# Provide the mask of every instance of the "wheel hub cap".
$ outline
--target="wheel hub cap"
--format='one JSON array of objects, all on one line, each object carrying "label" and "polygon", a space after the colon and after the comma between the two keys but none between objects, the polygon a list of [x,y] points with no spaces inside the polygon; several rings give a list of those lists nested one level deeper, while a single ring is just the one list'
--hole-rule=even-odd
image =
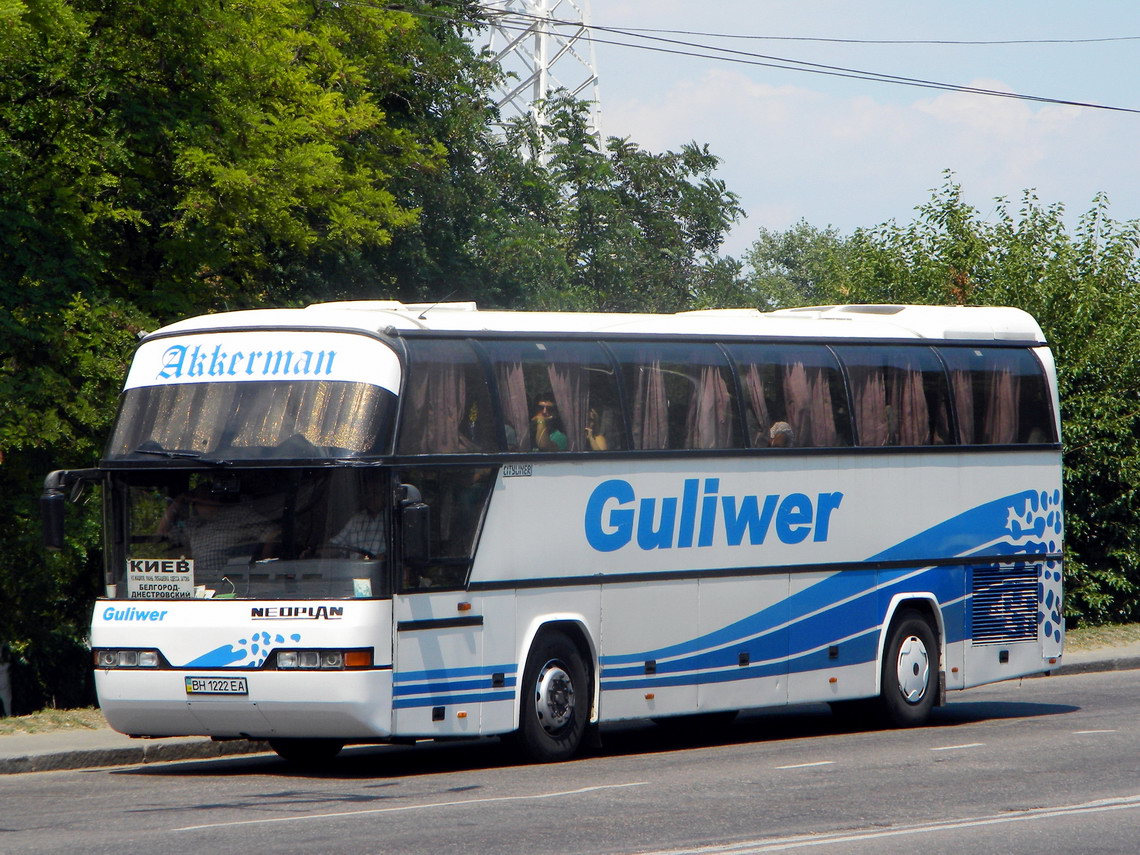
[{"label": "wheel hub cap", "polygon": [[927,649],[921,639],[912,635],[905,639],[900,647],[897,665],[897,674],[899,689],[905,700],[911,704],[918,704],[925,694],[929,684],[929,658]]}]

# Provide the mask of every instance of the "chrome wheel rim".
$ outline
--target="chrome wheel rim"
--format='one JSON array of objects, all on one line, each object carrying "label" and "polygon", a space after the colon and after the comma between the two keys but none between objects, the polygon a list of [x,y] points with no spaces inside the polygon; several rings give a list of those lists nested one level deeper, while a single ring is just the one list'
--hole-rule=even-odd
[{"label": "chrome wheel rim", "polygon": [[552,660],[543,666],[538,676],[535,699],[535,708],[540,724],[547,733],[554,734],[567,726],[573,719],[575,692],[571,677],[558,661]]}]

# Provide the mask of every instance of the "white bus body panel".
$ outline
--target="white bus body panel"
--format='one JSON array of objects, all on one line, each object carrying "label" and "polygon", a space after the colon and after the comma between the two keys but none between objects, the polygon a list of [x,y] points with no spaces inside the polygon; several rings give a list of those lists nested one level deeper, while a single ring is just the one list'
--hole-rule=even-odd
[{"label": "white bus body panel", "polygon": [[[209,600],[158,601],[97,601],[92,626],[92,648],[158,649],[172,670],[139,668],[96,669],[96,686],[102,709],[111,727],[124,733],[152,736],[200,734],[219,736],[286,737],[322,736],[351,738],[388,737],[392,731],[391,602],[382,600],[295,601]],[[278,649],[372,649],[375,669],[362,671],[264,670],[265,659]],[[191,695],[186,691],[186,676],[244,677],[248,686],[248,695]]]},{"label": "white bus body panel", "polygon": [[[886,624],[900,601],[928,601],[940,627],[948,689],[1048,670],[1048,656],[1060,646],[1060,563],[1043,558],[1060,552],[1059,473],[1055,451],[1007,452],[980,459],[976,453],[706,459],[698,479],[688,461],[656,459],[618,469],[604,461],[534,463],[528,477],[501,477],[495,487],[472,576],[475,586],[505,591],[520,582],[520,629],[543,609],[560,610],[572,580],[601,581],[600,718],[604,720],[870,696],[877,692]],[[1036,630],[1007,640],[1000,631],[988,642],[972,639],[974,566],[989,567],[993,556],[1020,554],[1036,578],[1019,596],[1033,599]],[[755,496],[754,530],[733,518]]]}]

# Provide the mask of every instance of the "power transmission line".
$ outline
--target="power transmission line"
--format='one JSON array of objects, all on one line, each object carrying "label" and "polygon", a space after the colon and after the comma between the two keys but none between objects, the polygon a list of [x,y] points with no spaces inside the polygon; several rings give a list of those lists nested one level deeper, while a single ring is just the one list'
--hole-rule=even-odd
[{"label": "power transmission line", "polygon": [[[637,30],[590,24],[586,30],[628,38],[657,42],[653,44],[623,41],[591,35],[590,39],[595,43],[678,56],[714,60],[736,64],[905,86],[1026,101],[1134,114],[1140,114],[1140,109],[976,87],[841,66],[835,66],[790,58],[720,47],[703,43],[643,34]],[[487,22],[478,19],[458,18],[438,13],[355,0],[358,4],[407,12],[414,15],[476,26]],[[515,28],[520,32],[532,29],[536,22],[527,16],[514,13],[509,16],[496,16],[496,26],[505,29]],[[545,18],[542,23],[547,26],[582,26],[581,22]],[[1140,37],[1116,37],[1132,39]]]}]

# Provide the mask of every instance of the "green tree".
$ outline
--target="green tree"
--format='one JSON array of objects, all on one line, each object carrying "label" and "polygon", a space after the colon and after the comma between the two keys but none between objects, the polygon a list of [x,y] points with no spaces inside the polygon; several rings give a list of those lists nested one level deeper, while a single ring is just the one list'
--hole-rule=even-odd
[{"label": "green tree", "polygon": [[[0,4],[0,401],[0,516],[0,599],[6,606],[0,638],[22,665],[24,703],[75,700],[49,673],[88,671],[81,647],[98,556],[96,509],[79,507],[65,554],[44,559],[34,508],[41,478],[52,468],[90,466],[97,458],[136,333],[177,317],[212,310],[287,303],[325,291],[330,275],[362,274],[357,261],[415,223],[420,213],[414,192],[415,177],[439,175],[447,163],[446,131],[478,115],[461,93],[479,90],[488,72],[445,20],[368,5],[269,0],[199,4],[178,0],[141,4],[112,0],[3,0]],[[443,2],[438,10],[467,9],[467,3]]]},{"label": "green tree", "polygon": [[[987,220],[962,200],[961,188],[950,177],[908,226],[892,223],[856,231],[850,238],[798,228],[785,235],[766,235],[752,247],[747,289],[782,301],[790,296],[778,286],[792,281],[791,297],[810,292],[824,303],[908,303],[1018,306],[1033,314],[1043,328],[1057,360],[1063,431],[1067,520],[1067,614],[1085,622],[1140,619],[1140,412],[1133,392],[1140,380],[1140,322],[1134,309],[1140,300],[1140,222],[1119,223],[1109,218],[1107,201],[1099,196],[1071,235],[1066,228],[1061,205],[1043,206],[1032,193],[1026,193],[1015,212],[1006,200],[998,200],[995,215]],[[785,247],[821,246],[809,253],[786,253]],[[773,288],[770,270],[782,270]]]},{"label": "green tree", "polygon": [[566,258],[571,274],[567,292],[544,296],[542,304],[554,308],[581,308],[599,311],[679,311],[703,303],[702,290],[716,291],[735,270],[716,256],[730,226],[742,215],[737,198],[714,174],[720,160],[704,146],[689,142],[678,152],[650,153],[627,139],[609,137],[604,150],[587,126],[585,106],[562,96],[549,105],[550,122],[539,130],[548,155],[548,168],[561,202],[560,231],[565,237]]}]

